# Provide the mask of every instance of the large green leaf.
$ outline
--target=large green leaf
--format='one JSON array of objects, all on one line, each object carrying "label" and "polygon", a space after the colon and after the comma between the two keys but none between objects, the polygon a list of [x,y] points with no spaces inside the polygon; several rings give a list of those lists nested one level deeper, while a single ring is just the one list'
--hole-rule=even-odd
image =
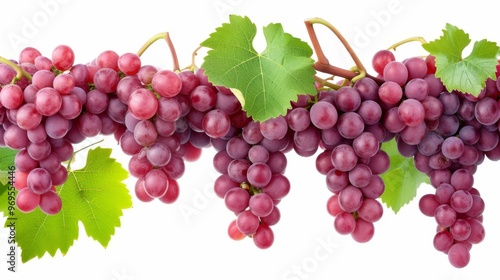
[{"label": "large green leaf", "polygon": [[284,32],[282,24],[270,24],[263,29],[267,45],[263,53],[258,53],[252,45],[256,34],[256,28],[249,18],[231,15],[229,23],[225,23],[200,44],[204,46],[210,48],[201,67],[208,78],[215,85],[221,85],[232,89],[242,104],[243,108],[254,120],[262,121],[286,114],[287,109],[291,107],[290,101],[297,101],[297,94],[315,94],[314,79],[315,70],[313,68],[312,50],[307,43]]},{"label": "large green leaf", "polygon": [[132,199],[123,181],[128,175],[127,171],[114,159],[110,157],[111,149],[97,148],[89,151],[85,168],[77,170],[70,170],[67,182],[56,190],[63,201],[63,209],[57,215],[47,215],[38,209],[29,213],[16,212],[17,222],[16,229],[17,241],[22,250],[21,256],[23,263],[35,257],[41,257],[47,252],[53,257],[58,249],[65,255],[79,235],[79,222],[82,222],[87,234],[106,247],[115,231],[115,227],[119,227],[123,210],[132,207]]}]

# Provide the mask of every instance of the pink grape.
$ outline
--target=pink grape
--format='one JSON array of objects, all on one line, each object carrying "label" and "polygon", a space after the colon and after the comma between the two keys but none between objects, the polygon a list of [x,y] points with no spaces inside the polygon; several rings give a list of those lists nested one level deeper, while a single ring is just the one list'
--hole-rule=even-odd
[{"label": "pink grape", "polygon": [[16,204],[19,210],[23,212],[27,213],[32,211],[38,207],[40,203],[40,194],[37,194],[33,192],[28,188],[24,188],[20,190],[19,191],[16,196]]},{"label": "pink grape", "polygon": [[168,183],[168,178],[166,174],[162,170],[158,169],[152,169],[145,175],[144,180],[144,188],[146,193],[150,196],[154,198],[158,198],[162,196],[166,193],[169,186]]},{"label": "pink grape", "polygon": [[261,224],[260,224],[257,230],[253,236],[253,241],[256,246],[261,249],[266,249],[270,247],[271,247],[274,242],[274,234],[271,228],[271,227],[264,223],[263,223]]},{"label": "pink grape", "polygon": [[153,90],[159,94],[164,97],[172,97],[178,94],[182,87],[182,81],[178,74],[170,70],[160,70],[154,74],[152,80],[152,84]]},{"label": "pink grape", "polygon": [[133,91],[128,100],[129,109],[134,117],[140,120],[146,120],[152,118],[156,113],[158,109],[158,100],[150,90],[142,88]]},{"label": "pink grape", "polygon": [[56,47],[55,47],[52,53],[52,55],[51,59],[54,66],[55,67],[59,70],[64,71],[70,69],[70,68],[73,64],[75,59],[75,55],[73,51],[70,46],[64,45],[60,45]]},{"label": "pink grape", "polygon": [[46,193],[42,194],[40,197],[40,209],[45,213],[49,215],[54,215],[58,213],[59,213],[62,208],[62,201],[59,195],[54,191],[51,190]]}]

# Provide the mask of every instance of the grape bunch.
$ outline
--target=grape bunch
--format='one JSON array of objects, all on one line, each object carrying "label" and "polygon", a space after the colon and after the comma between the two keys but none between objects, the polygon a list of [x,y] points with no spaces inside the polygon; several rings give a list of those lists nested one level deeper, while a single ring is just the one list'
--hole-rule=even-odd
[{"label": "grape bunch", "polygon": [[449,262],[456,268],[466,267],[470,260],[470,251],[473,245],[481,242],[485,236],[482,214],[485,206],[479,192],[473,185],[474,180],[473,176],[478,166],[486,157],[492,160],[498,160],[500,151],[498,130],[500,115],[498,99],[500,95],[500,84],[498,80],[488,79],[485,87],[478,97],[456,91],[448,91],[434,75],[435,71],[434,57],[429,55],[425,58],[413,57],[400,62],[395,60],[394,54],[385,49],[376,53],[373,58],[373,67],[384,80],[379,89],[379,96],[385,112],[382,122],[387,130],[395,135],[399,153],[406,157],[412,157],[417,170],[429,176],[430,182],[434,189],[434,193],[424,195],[419,202],[419,208],[424,215],[435,218],[437,227],[433,242],[435,249],[448,255]]},{"label": "grape bunch", "polygon": [[268,248],[273,244],[274,236],[271,226],[275,225],[280,220],[279,202],[290,192],[290,182],[284,174],[287,165],[286,148],[289,143],[288,127],[283,116],[260,123],[250,120],[240,129],[238,133],[230,137],[218,150],[213,161],[215,169],[220,173],[214,184],[215,193],[224,200],[227,209],[234,213],[237,217],[229,224],[228,233],[233,240],[239,240],[247,236],[251,236],[256,246],[263,249]]},{"label": "grape bunch", "polygon": [[377,200],[386,188],[381,175],[389,169],[390,162],[388,154],[380,149],[381,143],[390,140],[392,136],[380,122],[384,112],[378,101],[378,85],[372,78],[362,78],[352,86],[345,86],[336,91],[320,92],[319,101],[310,107],[310,117],[312,122],[317,128],[324,151],[320,153],[316,159],[316,165],[319,172],[326,176],[326,185],[332,195],[327,202],[327,211],[334,217],[334,229],[341,234],[350,234],[356,242],[367,242],[374,236],[374,227],[373,223],[381,219],[383,212],[382,204]]},{"label": "grape bunch", "polygon": [[57,75],[53,72],[67,70],[73,65],[74,55],[70,47],[60,45],[53,50],[52,59],[42,56],[39,51],[33,48],[25,48],[20,55],[18,65],[33,77],[30,81],[24,76],[15,83],[11,83],[18,74],[15,69],[6,64],[0,64],[0,82],[3,86],[0,92],[0,124],[1,145],[18,151],[15,157],[15,187],[19,192],[15,200],[20,211],[29,212],[38,207],[47,214],[55,214],[59,212],[62,206],[62,202],[56,191],[55,187],[64,183],[68,177],[68,172],[62,162],[68,160],[72,157],[73,147],[70,141],[70,130],[76,131],[77,127],[71,120],[80,114],[74,110],[81,110],[85,94],[83,90],[79,92],[73,91],[76,81],[70,74]]},{"label": "grape bunch", "polygon": [[[179,195],[178,179],[184,173],[184,160],[196,160],[202,151],[188,143],[190,131],[184,118],[190,110],[189,94],[200,83],[192,71],[178,73],[168,70],[160,70],[150,65],[142,65],[139,56],[130,52],[120,55],[113,51],[104,51],[88,64],[75,64],[73,50],[64,44],[53,49],[51,57],[44,56],[36,48],[27,48],[21,51],[18,61],[11,61],[17,68],[5,63],[0,64],[0,82],[3,86],[0,92],[0,144],[18,151],[15,157],[15,187],[19,192],[15,200],[20,211],[30,212],[38,207],[46,214],[56,214],[62,209],[62,202],[54,187],[64,184],[69,172],[62,163],[71,160],[75,145],[90,137],[100,135],[113,135],[126,155],[130,155],[129,168],[130,174],[137,178],[135,192],[140,201],[150,201],[156,198],[165,203],[173,203]],[[30,74],[31,80],[25,74],[16,80],[17,71]]]}]

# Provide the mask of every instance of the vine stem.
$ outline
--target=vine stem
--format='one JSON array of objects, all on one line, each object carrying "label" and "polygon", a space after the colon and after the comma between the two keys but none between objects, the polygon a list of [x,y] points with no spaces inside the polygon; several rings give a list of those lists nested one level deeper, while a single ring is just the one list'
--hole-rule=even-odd
[{"label": "vine stem", "polygon": [[[318,61],[312,66],[318,71],[342,77],[352,81],[355,81],[363,77],[369,77],[373,79],[379,84],[384,82],[378,78],[368,74],[365,68],[352,48],[340,32],[331,24],[325,20],[320,18],[312,18],[305,21],[306,27],[312,44],[317,56]],[[355,72],[352,70],[347,70],[331,65],[323,52],[315,31],[313,25],[315,24],[319,24],[323,25],[332,31],[337,37],[346,49],[356,65],[355,69],[360,72]]]},{"label": "vine stem", "polygon": [[325,87],[325,86],[335,90],[337,90],[341,88],[341,86],[330,82],[326,79],[321,78],[317,76],[314,76],[315,81],[318,83],[323,87]]},{"label": "vine stem", "polygon": [[398,47],[404,44],[411,42],[420,42],[421,44],[425,44],[428,42],[422,37],[411,37],[406,39],[405,39],[394,44],[389,47],[388,50],[392,50],[391,49],[395,51],[397,47]]},{"label": "vine stem", "polygon": [[13,84],[17,81],[21,79],[23,76],[27,78],[27,79],[31,81],[32,77],[29,73],[15,63],[11,61],[10,60],[0,56],[0,63],[3,63],[8,65],[13,68],[16,72],[17,73],[16,75],[11,82],[11,84]]},{"label": "vine stem", "polygon": [[141,47],[137,53],[138,56],[141,56],[152,44],[158,40],[163,39],[166,41],[171,53],[173,64],[173,70],[177,72],[181,70],[180,69],[177,55],[172,41],[168,32],[163,32],[157,34],[153,36]]},{"label": "vine stem", "polygon": [[191,71],[192,71],[197,68],[198,68],[195,62],[196,58],[197,54],[198,56],[198,51],[203,47],[200,45],[194,50],[191,56],[191,65],[188,66],[182,69],[187,69]]},{"label": "vine stem", "polygon": [[68,171],[71,170],[71,163],[73,160],[76,154],[77,154],[82,151],[98,144],[104,141],[104,139],[102,139],[98,141],[88,145],[74,152],[73,153],[71,157],[68,161],[67,169]]}]

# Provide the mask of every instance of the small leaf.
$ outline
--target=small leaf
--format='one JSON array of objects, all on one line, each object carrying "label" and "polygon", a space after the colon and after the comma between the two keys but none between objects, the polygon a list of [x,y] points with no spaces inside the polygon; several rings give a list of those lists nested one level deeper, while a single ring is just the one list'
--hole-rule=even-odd
[{"label": "small leaf", "polygon": [[385,190],[381,197],[382,202],[384,203],[396,213],[406,204],[413,200],[416,196],[418,187],[423,183],[429,183],[429,179],[427,175],[419,171],[415,168],[413,158],[403,157],[398,151],[396,142],[394,139],[383,143],[382,148],[389,156],[391,164],[389,170],[382,175],[382,177],[385,183]]},{"label": "small leaf", "polygon": [[473,48],[469,56],[462,58],[462,52],[468,46],[471,41],[468,34],[462,30],[450,24],[447,24],[442,36],[438,39],[422,45],[430,54],[436,57],[435,63],[436,65],[436,77],[440,78],[448,91],[456,90],[478,96],[484,87],[488,78],[495,79],[496,66],[498,63],[497,56],[500,50],[496,43],[485,40],[482,40],[474,43]]},{"label": "small leaf", "polygon": [[201,67],[208,78],[215,85],[220,85],[241,92],[239,98],[243,108],[254,120],[262,121],[282,115],[291,107],[290,101],[297,101],[297,94],[315,94],[314,79],[315,71],[312,66],[315,61],[311,58],[312,50],[307,43],[284,32],[281,24],[270,24],[263,29],[267,45],[263,53],[258,53],[252,45],[256,34],[256,28],[249,18],[231,15],[229,23],[225,23],[200,44],[204,46],[210,48]]},{"label": "small leaf", "polygon": [[78,237],[79,231],[79,222],[81,221],[86,231],[87,235],[92,237],[104,247],[106,247],[115,231],[115,227],[119,227],[122,210],[132,206],[132,199],[123,181],[128,175],[127,171],[114,159],[110,157],[111,149],[96,148],[89,151],[86,164],[82,169],[69,171],[68,178],[65,184],[58,188],[58,192],[63,202],[63,207],[57,215],[45,215],[39,208],[29,213],[22,213],[16,209],[17,225],[17,241],[22,250],[22,261],[26,262],[35,257],[41,257],[47,252],[53,257],[58,250],[65,255]]}]

